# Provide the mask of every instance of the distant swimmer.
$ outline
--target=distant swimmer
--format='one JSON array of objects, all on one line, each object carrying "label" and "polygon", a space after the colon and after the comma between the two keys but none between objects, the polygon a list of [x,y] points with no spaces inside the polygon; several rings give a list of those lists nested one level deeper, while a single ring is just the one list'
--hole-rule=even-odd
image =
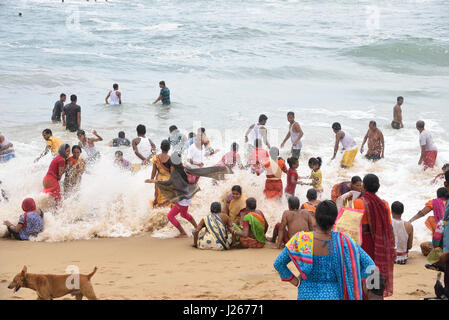
[{"label": "distant swimmer", "polygon": [[379,160],[384,157],[384,150],[385,148],[384,137],[380,129],[378,129],[376,121],[371,121],[369,124],[369,128],[364,138],[361,148],[360,152],[363,154],[365,144],[368,140],[368,149],[367,153],[365,157],[369,160],[373,160],[374,161]]},{"label": "distant swimmer", "polygon": [[[122,92],[118,91],[119,87],[117,83],[113,84],[113,90],[110,90],[107,95],[105,99],[106,104],[115,105],[122,104],[121,97],[121,93]],[[108,99],[110,99],[110,102],[108,102]]]},{"label": "distant swimmer", "polygon": [[421,150],[421,155],[418,163],[419,165],[424,164],[424,171],[428,168],[433,169],[437,158],[438,150],[434,143],[431,135],[428,131],[424,129],[425,125],[425,122],[420,120],[416,123],[416,127],[420,134],[419,139]]},{"label": "distant swimmer", "polygon": [[57,156],[58,154],[59,149],[62,143],[62,141],[58,138],[57,138],[52,135],[52,131],[50,129],[47,129],[43,130],[42,135],[44,139],[46,142],[46,146],[44,150],[38,158],[36,158],[34,162],[37,162],[51,150],[53,156]]},{"label": "distant swimmer", "polygon": [[160,101],[162,101],[162,104],[165,105],[169,105],[171,104],[170,97],[170,91],[168,87],[166,87],[165,82],[166,81],[160,81],[159,84],[160,88],[161,88],[159,97],[152,103],[155,104]]},{"label": "distant swimmer", "polygon": [[124,146],[129,147],[131,143],[126,137],[125,139],[125,132],[121,131],[118,133],[118,137],[110,141],[108,145],[111,147],[115,147]]},{"label": "distant swimmer", "polygon": [[13,145],[5,136],[0,133],[0,163],[3,163],[8,161],[13,158],[15,158],[15,152],[13,146]]},{"label": "distant swimmer", "polygon": [[22,17],[22,13],[20,11],[18,14],[19,17]]},{"label": "distant swimmer", "polygon": [[394,129],[399,129],[404,127],[402,119],[402,111],[401,107],[403,103],[404,99],[402,96],[398,96],[400,97],[397,97],[397,103],[394,108],[394,112],[393,116],[394,118],[391,124]]},{"label": "distant swimmer", "polygon": [[281,145],[281,148],[283,148],[288,138],[291,138],[292,146],[291,153],[292,151],[292,157],[299,159],[300,154],[302,146],[302,144],[301,140],[303,136],[303,132],[298,122],[295,121],[295,117],[294,112],[291,111],[287,113],[287,119],[290,124],[289,129],[289,131]]},{"label": "distant swimmer", "polygon": [[[250,126],[245,134],[245,143],[248,143],[248,153],[250,153],[256,148],[255,145],[255,141],[259,139],[262,140],[267,146],[269,150],[271,148],[269,143],[267,139],[267,130],[265,126],[267,122],[268,117],[262,113],[259,117],[259,122]],[[262,144],[257,147],[262,148]]]},{"label": "distant swimmer", "polygon": [[71,103],[65,106],[64,107],[62,113],[62,125],[66,127],[66,130],[68,130],[71,132],[75,132],[80,129],[81,125],[81,108],[80,106],[76,104],[77,100],[77,96],[73,94],[70,98],[71,99]]},{"label": "distant swimmer", "polygon": [[150,139],[145,136],[146,132],[146,127],[141,124],[136,127],[137,133],[137,138],[133,139],[132,143],[133,149],[137,157],[142,160],[142,164],[147,165],[150,163],[152,156],[156,154],[156,146]]},{"label": "distant swimmer", "polygon": [[353,166],[353,163],[358,151],[358,148],[355,141],[352,137],[348,132],[342,130],[340,123],[336,122],[332,124],[332,128],[336,136],[333,159],[332,157],[331,161],[335,159],[339,148],[339,143],[341,142],[343,148],[344,154],[341,163],[341,168],[348,168]]},{"label": "distant swimmer", "polygon": [[53,109],[52,114],[51,120],[54,122],[52,123],[61,122],[61,113],[63,112],[64,104],[65,100],[66,102],[66,95],[63,93],[60,94],[60,99],[56,102]]}]

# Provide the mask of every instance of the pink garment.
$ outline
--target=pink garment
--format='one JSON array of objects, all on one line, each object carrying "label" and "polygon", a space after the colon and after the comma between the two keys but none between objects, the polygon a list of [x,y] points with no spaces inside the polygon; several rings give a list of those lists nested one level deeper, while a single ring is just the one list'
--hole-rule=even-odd
[{"label": "pink garment", "polygon": [[433,207],[434,217],[437,224],[442,218],[443,218],[445,209],[445,203],[443,202],[443,198],[433,199]]},{"label": "pink garment", "polygon": [[193,221],[193,217],[187,212],[189,207],[187,206],[182,206],[177,203],[171,209],[167,216],[168,220],[176,227],[179,228],[180,224],[176,217],[177,214],[181,213],[181,217],[189,221]]}]

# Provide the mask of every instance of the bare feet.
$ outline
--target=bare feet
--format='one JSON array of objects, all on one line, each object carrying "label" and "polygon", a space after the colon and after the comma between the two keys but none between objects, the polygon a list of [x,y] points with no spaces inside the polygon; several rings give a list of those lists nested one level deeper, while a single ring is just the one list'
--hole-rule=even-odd
[{"label": "bare feet", "polygon": [[188,238],[188,235],[186,234],[180,234],[175,237],[176,238]]}]

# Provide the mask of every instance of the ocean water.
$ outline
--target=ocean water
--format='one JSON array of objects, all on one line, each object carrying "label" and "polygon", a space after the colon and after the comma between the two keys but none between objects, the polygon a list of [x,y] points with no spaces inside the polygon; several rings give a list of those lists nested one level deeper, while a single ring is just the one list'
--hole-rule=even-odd
[{"label": "ocean water", "polygon": [[[51,110],[60,93],[77,94],[82,110],[82,128],[89,132],[95,128],[105,140],[96,145],[102,155],[101,160],[84,175],[79,192],[66,200],[60,210],[45,215],[46,228],[36,241],[60,241],[101,237],[126,237],[149,231],[156,237],[172,237],[178,232],[163,219],[167,211],[150,209],[149,200],[153,198],[154,186],[142,183],[151,174],[151,167],[131,175],[112,166],[114,150],[106,145],[122,129],[130,139],[136,137],[135,126],[141,123],[147,125],[147,133],[157,145],[168,136],[168,126],[176,124],[185,134],[203,126],[219,154],[208,160],[209,165],[214,165],[235,140],[244,151],[244,132],[263,112],[268,116],[269,141],[278,147],[288,130],[287,112],[293,110],[305,133],[299,175],[309,175],[308,157],[322,156],[325,197],[330,197],[331,186],[357,174],[376,173],[381,179],[380,196],[391,203],[396,200],[404,202],[406,220],[423,208],[426,201],[435,197],[437,187],[429,183],[449,159],[449,89],[449,6],[445,0],[359,1],[302,1],[298,0],[242,1],[190,1],[112,0],[108,1],[2,0],[0,6],[0,131],[14,143],[17,158],[0,166],[0,179],[10,198],[8,203],[0,202],[0,219],[15,223],[20,213],[20,202],[27,196],[38,197],[51,159],[49,154],[37,164],[32,162],[46,146],[40,132],[46,128],[52,129],[55,136],[72,145],[78,138],[50,122]],[[201,192],[195,196],[190,211],[197,221],[207,214],[210,203],[216,200],[234,184],[241,184],[246,195],[256,197],[272,228],[286,208],[286,201],[265,200],[263,196],[264,179],[239,170],[215,187],[209,179],[200,179]],[[353,168],[346,170],[339,168],[340,153],[336,161],[331,162],[334,140],[331,124],[337,120],[352,134],[360,146],[370,120],[376,120],[386,139],[385,159],[376,163],[367,162],[359,155]],[[438,168],[424,172],[417,164],[420,152],[415,121],[424,120],[439,149]],[[398,95],[406,97],[403,106],[405,129],[398,131],[391,130],[392,110]],[[158,83],[164,79],[171,91],[172,106],[151,105],[159,93]],[[103,100],[114,82],[119,83],[123,101],[122,106],[106,106]],[[415,246],[430,237],[422,219],[415,223]],[[131,149],[121,149],[130,162],[138,162]],[[296,194],[305,202],[306,186],[299,186]],[[286,158],[290,147],[288,143],[280,154]],[[179,218],[188,231],[192,228]],[[1,225],[0,235],[7,229]]]}]

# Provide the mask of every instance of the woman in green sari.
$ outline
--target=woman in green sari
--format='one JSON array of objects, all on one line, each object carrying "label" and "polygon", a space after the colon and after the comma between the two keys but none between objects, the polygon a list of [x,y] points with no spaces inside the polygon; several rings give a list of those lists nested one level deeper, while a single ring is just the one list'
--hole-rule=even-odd
[{"label": "woman in green sari", "polygon": [[268,223],[265,218],[262,212],[256,209],[257,205],[256,199],[251,197],[246,200],[246,210],[242,212],[241,223],[241,227],[234,224],[234,228],[233,235],[239,237],[240,247],[245,248],[260,248],[264,247],[266,240],[265,234],[268,229]]}]

